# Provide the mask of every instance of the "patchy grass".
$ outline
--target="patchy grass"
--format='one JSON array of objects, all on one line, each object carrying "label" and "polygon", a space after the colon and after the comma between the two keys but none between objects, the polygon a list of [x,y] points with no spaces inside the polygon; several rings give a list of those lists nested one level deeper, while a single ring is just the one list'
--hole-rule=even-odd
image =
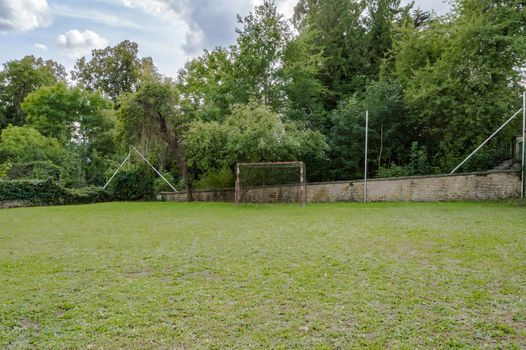
[{"label": "patchy grass", "polygon": [[526,207],[511,203],[345,204],[310,205],[306,209],[295,205],[236,206],[228,204],[111,203],[85,206],[29,208],[0,211],[0,348],[159,348],[174,349],[213,348],[430,348],[524,348],[526,339]]}]

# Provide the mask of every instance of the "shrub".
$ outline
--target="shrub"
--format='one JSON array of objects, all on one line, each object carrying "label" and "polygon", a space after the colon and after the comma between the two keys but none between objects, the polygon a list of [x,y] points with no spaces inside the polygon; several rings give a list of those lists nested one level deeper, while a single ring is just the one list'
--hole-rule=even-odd
[{"label": "shrub", "polygon": [[89,204],[95,202],[104,202],[109,201],[113,198],[109,193],[103,190],[102,187],[92,186],[76,189],[67,189],[69,195],[68,199],[67,204]]},{"label": "shrub", "polygon": [[55,181],[60,181],[61,177],[61,169],[50,161],[31,161],[33,162],[19,163],[12,164],[7,173],[7,178],[11,180],[26,179],[39,179],[43,180],[47,179],[51,179]]},{"label": "shrub", "polygon": [[39,160],[50,160],[58,164],[61,162],[64,156],[64,149],[56,139],[44,136],[34,129],[26,126],[22,127],[13,126],[9,126],[1,131],[0,152],[3,158],[9,159],[14,162],[25,162]]},{"label": "shrub", "polygon": [[51,179],[43,180],[26,180],[0,180],[0,202],[9,201],[26,201],[36,205],[50,205],[90,203],[97,201],[107,201],[112,198],[99,187],[91,187],[80,189],[71,190],[63,187]]},{"label": "shrub", "polygon": [[210,189],[229,188],[234,186],[235,180],[232,172],[227,166],[219,170],[211,170],[205,174],[201,175],[200,179],[193,184],[196,189]]},{"label": "shrub", "polygon": [[119,172],[112,181],[109,187],[109,193],[115,198],[121,200],[134,200],[149,199],[154,196],[154,176],[152,170],[143,166],[139,166],[128,170],[124,170]]},{"label": "shrub", "polygon": [[10,181],[4,180],[0,180],[0,201],[19,200],[29,201],[36,204],[64,204],[69,193],[62,187],[50,179],[45,180],[14,180]]},{"label": "shrub", "polygon": [[[160,177],[156,177],[154,181],[154,189],[155,193],[162,192],[171,192],[174,190]],[[166,172],[162,175],[175,187],[177,183],[176,182],[174,177],[171,173],[167,172]]]},{"label": "shrub", "polygon": [[381,166],[378,171],[377,175],[379,178],[400,177],[406,176],[410,175],[410,173],[406,167],[400,166],[394,163],[387,167],[383,167]]},{"label": "shrub", "polygon": [[11,167],[11,163],[7,161],[1,164],[0,165],[0,179],[8,177],[7,176],[7,174],[9,170]]}]

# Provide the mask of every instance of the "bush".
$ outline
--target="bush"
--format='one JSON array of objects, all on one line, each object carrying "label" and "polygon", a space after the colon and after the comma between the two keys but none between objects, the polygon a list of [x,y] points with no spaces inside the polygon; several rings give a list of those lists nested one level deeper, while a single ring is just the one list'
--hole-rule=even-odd
[{"label": "bush", "polygon": [[0,180],[0,202],[7,201],[26,201],[36,205],[51,205],[91,203],[96,200],[100,202],[112,199],[108,194],[103,192],[102,188],[98,187],[91,187],[73,190],[67,189],[50,179],[45,180]]},{"label": "bush", "polygon": [[234,176],[231,170],[227,167],[217,170],[211,170],[205,174],[201,175],[200,179],[194,183],[194,188],[203,190],[206,189],[212,189],[229,188],[234,186],[235,181]]},{"label": "bush", "polygon": [[68,189],[69,196],[67,204],[89,204],[95,202],[106,202],[112,200],[112,196],[107,192],[102,189],[102,187],[92,186],[76,189]]},{"label": "bush", "polygon": [[120,171],[112,181],[109,187],[109,193],[115,198],[121,200],[132,200],[151,199],[154,195],[154,176],[152,170],[143,166],[140,166],[132,169]]},{"label": "bush", "polygon": [[377,174],[377,177],[382,178],[397,177],[401,177],[410,175],[410,173],[406,167],[400,166],[394,163],[388,167],[380,167]]},{"label": "bush", "polygon": [[26,179],[41,179],[39,180],[51,179],[58,182],[61,178],[61,169],[50,161],[31,161],[33,162],[19,163],[12,164],[7,173],[7,178],[11,180]]},{"label": "bush", "polygon": [[[154,181],[154,189],[155,193],[162,192],[173,192],[173,190],[161,177],[157,177]],[[166,172],[162,175],[175,187],[177,183],[176,182],[174,177],[171,173],[167,172]]]},{"label": "bush", "polygon": [[9,162],[5,162],[1,164],[0,165],[0,179],[8,177],[7,176],[7,174],[9,170],[11,167],[11,163]]}]

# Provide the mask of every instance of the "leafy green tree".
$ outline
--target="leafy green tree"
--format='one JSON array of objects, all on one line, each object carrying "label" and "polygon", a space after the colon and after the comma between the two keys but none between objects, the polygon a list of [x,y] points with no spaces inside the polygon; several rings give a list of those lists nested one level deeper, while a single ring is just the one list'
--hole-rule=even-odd
[{"label": "leafy green tree", "polygon": [[189,200],[192,200],[192,178],[187,165],[183,140],[184,133],[188,127],[189,117],[182,113],[179,108],[179,94],[173,82],[167,79],[150,78],[142,83],[137,92],[126,94],[120,100],[121,105],[117,113],[119,132],[121,138],[128,144],[158,145],[167,148],[174,157],[185,183],[185,187]]},{"label": "leafy green tree", "polygon": [[404,119],[405,113],[403,95],[400,85],[394,81],[380,80],[369,85],[364,93],[357,94],[340,104],[338,108],[332,111],[331,116],[333,124],[331,139],[332,152],[331,157],[334,163],[334,169],[331,173],[337,179],[348,179],[363,176],[365,140],[365,112],[369,111],[369,134],[368,139],[369,151],[368,156],[369,160],[368,164],[371,169],[388,166],[392,163],[404,164],[408,162],[408,158],[406,150],[408,141],[404,130]]},{"label": "leafy green tree", "polygon": [[363,103],[363,108],[369,112],[369,148],[371,152],[370,156],[374,156],[376,161],[375,163],[376,167],[393,162],[405,163],[407,159],[405,150],[409,147],[409,140],[407,140],[404,122],[405,112],[404,98],[402,88],[399,83],[393,80],[381,79],[368,85],[362,97]]},{"label": "leafy green tree", "polygon": [[329,111],[337,107],[339,101],[364,88],[368,80],[369,65],[367,31],[361,19],[365,7],[364,2],[351,0],[300,0],[295,8],[295,22],[297,28],[302,34],[308,32],[313,38],[314,51],[322,52],[322,66],[319,73],[319,78],[328,91],[324,103],[325,108]]},{"label": "leafy green tree", "polygon": [[33,128],[25,126],[23,127],[9,126],[2,131],[0,139],[0,154],[3,161],[10,161],[14,163],[37,161],[44,161],[48,160],[59,166],[66,155],[64,149],[57,139],[44,136]]},{"label": "leafy green tree", "polygon": [[0,72],[0,129],[10,124],[18,126],[23,125],[25,121],[23,112],[20,105],[26,96],[31,92],[42,86],[50,85],[60,81],[65,81],[66,74],[63,66],[51,60],[46,60],[32,56],[26,56],[21,59],[9,61],[3,64],[3,68]]},{"label": "leafy green tree", "polygon": [[331,166],[328,170],[331,179],[344,180],[363,176],[363,164],[364,156],[363,156],[365,144],[364,140],[365,134],[365,107],[363,101],[356,96],[354,96],[344,101],[340,102],[339,107],[331,112],[331,120],[333,124],[332,132],[330,137],[331,155]]},{"label": "leafy green tree", "polygon": [[227,114],[231,104],[236,101],[233,89],[234,85],[233,70],[234,70],[232,53],[229,49],[218,48],[212,51],[206,51],[200,56],[186,63],[184,68],[179,71],[177,82],[177,87],[180,94],[180,105],[184,113],[191,115],[191,119],[198,119],[207,121],[211,121],[215,120],[222,121]]},{"label": "leafy green tree", "polygon": [[[431,156],[432,165],[445,171],[450,170],[463,157],[502,123],[509,114],[518,108],[518,98],[521,89],[520,84],[522,77],[519,68],[526,64],[525,38],[522,31],[526,22],[523,3],[519,1],[489,1],[457,0],[454,14],[448,18],[433,19],[417,27],[411,22],[407,23],[395,45],[393,56],[396,61],[395,75],[402,82],[405,92],[405,101],[408,111],[407,125],[413,130],[412,138],[427,149]],[[501,136],[500,142],[506,142],[514,128],[509,128]],[[483,164],[474,160],[483,169],[493,166],[495,161]]]},{"label": "leafy green tree", "polygon": [[254,12],[243,18],[238,16],[238,21],[242,28],[236,30],[238,37],[234,49],[234,69],[235,85],[232,86],[234,93],[238,98],[237,102],[246,103],[252,98],[261,99],[265,104],[272,106],[275,110],[279,110],[283,102],[283,82],[280,78],[279,72],[282,65],[282,55],[291,36],[289,25],[278,12],[273,0],[264,0],[262,5],[256,7]]},{"label": "leafy green tree", "polygon": [[300,34],[293,40],[288,43],[282,55],[283,66],[279,73],[280,78],[283,82],[283,91],[285,98],[284,112],[287,119],[299,122],[304,123],[310,128],[322,131],[327,130],[331,127],[327,119],[327,112],[324,107],[324,100],[328,92],[327,88],[319,78],[323,61],[322,49],[316,47],[313,42],[314,38],[311,32],[305,32]]},{"label": "leafy green tree", "polygon": [[156,69],[150,57],[138,58],[138,47],[137,43],[125,40],[115,46],[102,49],[96,49],[92,51],[92,57],[88,61],[84,56],[78,60],[72,73],[72,78],[91,90],[100,90],[114,101],[123,93],[135,92],[139,86],[143,75],[156,75]]},{"label": "leafy green tree", "polygon": [[93,147],[100,151],[111,152],[112,145],[111,141],[114,122],[112,109],[113,105],[111,101],[105,98],[98,92],[91,92],[78,87],[70,88],[63,83],[58,83],[54,85],[40,88],[28,95],[22,104],[22,108],[27,117],[27,123],[44,135],[60,140],[62,144],[73,143]]},{"label": "leafy green tree", "polygon": [[225,119],[224,123],[196,121],[192,124],[185,138],[188,165],[197,168],[202,173],[219,170],[225,167],[233,169],[237,162],[283,161],[303,159],[308,156],[314,158],[324,158],[328,149],[325,139],[320,133],[304,128],[299,127],[296,123],[283,121],[281,117],[264,104],[252,100],[247,104],[238,104],[233,107],[230,115]]}]

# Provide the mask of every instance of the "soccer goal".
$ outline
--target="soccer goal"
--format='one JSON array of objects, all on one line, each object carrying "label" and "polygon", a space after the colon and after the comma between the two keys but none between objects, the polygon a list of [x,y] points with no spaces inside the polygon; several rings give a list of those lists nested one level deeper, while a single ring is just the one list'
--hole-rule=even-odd
[{"label": "soccer goal", "polygon": [[304,162],[273,162],[269,163],[237,163],[236,172],[235,203],[276,203],[280,202],[289,203],[297,202],[302,205],[306,205],[306,183],[305,178],[306,174]]}]

